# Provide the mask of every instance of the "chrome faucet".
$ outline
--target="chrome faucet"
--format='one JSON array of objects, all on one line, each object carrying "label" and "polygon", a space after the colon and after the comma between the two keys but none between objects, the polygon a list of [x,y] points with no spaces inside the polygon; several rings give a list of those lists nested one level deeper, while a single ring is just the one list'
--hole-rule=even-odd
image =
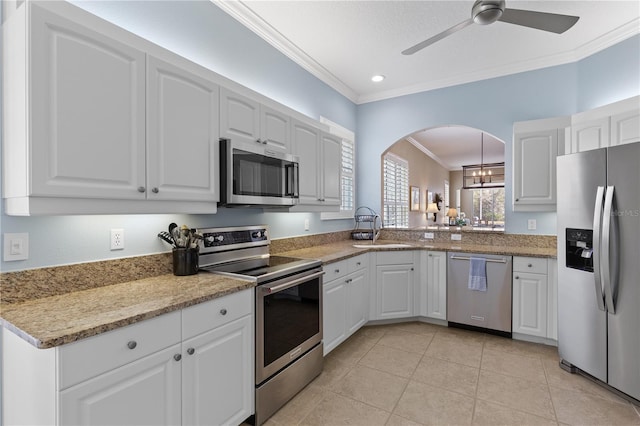
[{"label": "chrome faucet", "polygon": [[[372,244],[373,246],[378,238],[379,238],[380,232],[382,228],[382,220],[380,216],[376,214],[374,218],[373,224],[373,228],[372,233],[373,233],[372,240]],[[376,231],[376,224],[379,219],[380,223],[380,227],[379,229],[378,227]]]}]

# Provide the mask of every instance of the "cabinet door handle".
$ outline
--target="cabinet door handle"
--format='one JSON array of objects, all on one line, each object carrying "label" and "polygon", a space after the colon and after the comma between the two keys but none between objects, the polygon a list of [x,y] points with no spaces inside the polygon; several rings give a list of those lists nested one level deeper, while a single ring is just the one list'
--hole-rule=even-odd
[{"label": "cabinet door handle", "polygon": [[259,139],[257,139],[256,142],[260,144],[262,144],[262,141]]},{"label": "cabinet door handle", "polygon": [[160,190],[156,187],[154,187],[153,189],[152,187],[152,192],[157,194],[159,191]]},{"label": "cabinet door handle", "polygon": [[195,349],[193,348],[189,348],[188,347],[187,352],[189,355],[193,355],[195,353]]},{"label": "cabinet door handle", "polygon": [[142,186],[139,186],[137,190],[139,191],[137,192],[144,193],[146,190],[146,188]]},{"label": "cabinet door handle", "polygon": [[127,347],[130,349],[132,349],[136,348],[137,344],[137,342],[133,340],[127,343]]},{"label": "cabinet door handle", "polygon": [[410,271],[414,271],[414,270],[413,266],[411,269],[410,267]]},{"label": "cabinet door handle", "polygon": [[336,273],[340,273],[340,270],[339,269],[335,269],[334,272]]},{"label": "cabinet door handle", "polygon": [[175,361],[180,361],[182,357],[181,354],[175,354],[173,357]]},{"label": "cabinet door handle", "polygon": [[226,308],[222,308],[220,311],[220,314],[224,316],[225,315],[227,314],[227,310]]},{"label": "cabinet door handle", "polygon": [[357,262],[356,265],[357,266],[361,266],[361,262]]},{"label": "cabinet door handle", "polygon": [[521,278],[518,276],[513,277],[517,280],[518,280]]},{"label": "cabinet door handle", "polygon": [[432,254],[428,254],[428,257],[432,257],[433,255]]},{"label": "cabinet door handle", "polygon": [[530,263],[527,265],[530,269],[532,266],[532,264]]},{"label": "cabinet door handle", "polygon": [[519,198],[516,198],[515,201],[518,202],[519,200]]}]

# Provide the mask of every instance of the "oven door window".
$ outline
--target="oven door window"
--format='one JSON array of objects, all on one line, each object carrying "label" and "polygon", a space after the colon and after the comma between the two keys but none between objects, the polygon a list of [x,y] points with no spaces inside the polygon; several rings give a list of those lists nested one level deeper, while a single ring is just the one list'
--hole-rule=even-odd
[{"label": "oven door window", "polygon": [[316,278],[296,286],[264,297],[264,366],[268,365],[299,346],[307,340],[320,332],[320,302],[321,280]]},{"label": "oven door window", "polygon": [[294,188],[291,188],[294,177],[292,174],[297,171],[297,165],[292,162],[245,151],[233,149],[233,193],[237,195],[256,196],[283,197],[288,197],[293,196]]}]

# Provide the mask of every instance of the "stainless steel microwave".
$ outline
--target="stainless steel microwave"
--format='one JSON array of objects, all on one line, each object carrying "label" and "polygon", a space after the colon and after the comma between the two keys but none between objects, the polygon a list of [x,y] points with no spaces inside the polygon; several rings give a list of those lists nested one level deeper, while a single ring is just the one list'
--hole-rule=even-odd
[{"label": "stainless steel microwave", "polygon": [[260,143],[252,144],[241,142],[235,142],[229,139],[220,139],[220,204],[231,206],[250,206],[254,205],[277,206],[292,206],[298,203],[299,195],[299,161],[297,156],[273,150]]}]

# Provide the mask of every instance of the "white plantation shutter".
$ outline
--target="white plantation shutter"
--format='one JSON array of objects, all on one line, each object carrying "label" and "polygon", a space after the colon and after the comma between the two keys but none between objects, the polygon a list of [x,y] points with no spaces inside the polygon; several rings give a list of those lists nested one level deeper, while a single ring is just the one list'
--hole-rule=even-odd
[{"label": "white plantation shutter", "polygon": [[354,173],[355,169],[354,146],[353,142],[345,139],[342,139],[342,161],[341,184],[341,204],[340,211],[347,211],[353,214],[354,210],[355,195],[354,192]]},{"label": "white plantation shutter", "polygon": [[392,154],[386,154],[384,158],[383,181],[384,188],[383,211],[383,219],[385,227],[408,228],[409,222],[409,170],[407,161]]}]

